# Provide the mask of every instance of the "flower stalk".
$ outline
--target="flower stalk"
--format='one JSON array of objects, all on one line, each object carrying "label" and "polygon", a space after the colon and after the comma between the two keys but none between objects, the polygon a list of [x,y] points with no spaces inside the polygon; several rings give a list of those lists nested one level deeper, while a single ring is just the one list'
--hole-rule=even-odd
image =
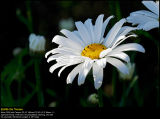
[{"label": "flower stalk", "polygon": [[37,93],[38,103],[41,108],[44,104],[43,93],[41,89],[42,88],[41,85],[40,74],[40,70],[38,69],[40,69],[39,65],[40,63],[40,59],[36,58],[35,57],[34,62],[35,75],[36,81],[36,85]]},{"label": "flower stalk", "polygon": [[99,104],[98,103],[99,107],[103,107],[103,92],[101,88],[99,88],[98,91],[98,96],[99,102],[98,100]]}]

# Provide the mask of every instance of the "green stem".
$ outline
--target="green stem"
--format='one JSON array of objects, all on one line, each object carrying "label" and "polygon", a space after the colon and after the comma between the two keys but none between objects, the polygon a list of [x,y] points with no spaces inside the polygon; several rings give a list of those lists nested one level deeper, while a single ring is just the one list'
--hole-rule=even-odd
[{"label": "green stem", "polygon": [[125,82],[123,82],[123,92],[121,100],[119,105],[120,107],[124,107],[125,105],[125,101],[126,101],[129,94],[131,90],[135,84],[138,78],[136,75],[132,80],[132,81],[127,89],[126,88]]},{"label": "green stem", "polygon": [[115,11],[117,19],[118,20],[120,20],[122,18],[120,8],[120,4],[118,0],[116,0],[115,3],[116,7],[116,11]]},{"label": "green stem", "polygon": [[22,98],[21,97],[21,80],[18,80],[18,99]]},{"label": "green stem", "polygon": [[99,103],[99,107],[103,107],[103,92],[101,88],[99,90],[98,88],[98,93]]},{"label": "green stem", "polygon": [[26,7],[27,11],[25,12],[27,12],[28,26],[27,26],[30,32],[31,32],[32,34],[33,30],[32,17],[30,5],[30,1],[26,1]]},{"label": "green stem", "polygon": [[40,61],[39,59],[35,58],[34,67],[35,71],[36,85],[37,93],[38,103],[40,107],[44,106],[44,100],[43,93],[41,89],[41,85],[40,76],[40,69],[39,65]]}]

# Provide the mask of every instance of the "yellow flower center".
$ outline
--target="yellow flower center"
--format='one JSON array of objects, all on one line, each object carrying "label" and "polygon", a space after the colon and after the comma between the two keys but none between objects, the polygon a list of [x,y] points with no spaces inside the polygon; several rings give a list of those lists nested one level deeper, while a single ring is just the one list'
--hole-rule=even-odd
[{"label": "yellow flower center", "polygon": [[91,44],[85,47],[81,53],[82,56],[88,57],[92,59],[99,59],[99,55],[103,50],[107,49],[104,45],[95,43],[93,44]]}]

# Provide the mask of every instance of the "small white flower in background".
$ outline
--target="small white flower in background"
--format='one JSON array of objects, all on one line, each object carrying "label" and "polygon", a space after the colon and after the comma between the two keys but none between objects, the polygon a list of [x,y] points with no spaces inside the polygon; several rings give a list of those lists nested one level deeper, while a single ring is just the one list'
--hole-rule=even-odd
[{"label": "small white flower in background", "polygon": [[127,62],[128,71],[129,69],[129,74],[124,74],[120,72],[119,73],[119,77],[124,80],[130,80],[134,77],[133,76],[135,69],[135,63],[133,63],[129,62],[128,64]]},{"label": "small white flower in background", "polygon": [[19,54],[22,50],[22,48],[18,47],[14,49],[13,52],[14,57],[15,56]]},{"label": "small white flower in background", "polygon": [[45,45],[46,41],[44,37],[45,36],[36,35],[32,33],[31,35],[30,33],[29,40],[29,47],[31,51],[36,52],[41,52],[45,51]]},{"label": "small white flower in background", "polygon": [[50,107],[56,107],[57,105],[58,104],[54,101],[52,102],[47,106]]},{"label": "small white flower in background", "polygon": [[89,102],[93,104],[98,104],[99,101],[98,96],[96,93],[91,94],[88,98],[88,102]]},{"label": "small white flower in background", "polygon": [[137,25],[138,23],[138,26],[136,26],[140,29],[144,29],[142,30],[148,31],[154,28],[159,28],[159,1],[156,2],[152,1],[142,1],[142,2],[150,11],[145,10],[141,10],[134,12],[130,13],[130,15],[131,16],[127,17],[127,22],[132,23],[132,25]]},{"label": "small white flower in background", "polygon": [[53,42],[59,45],[59,47],[52,50],[46,53],[45,57],[47,58],[51,53],[53,55],[48,58],[47,62],[49,62],[55,59],[57,63],[50,67],[49,72],[53,73],[57,68],[62,67],[59,72],[58,77],[64,69],[72,65],[78,64],[77,65],[69,74],[67,78],[67,84],[72,83],[77,74],[78,76],[78,85],[80,85],[84,83],[86,77],[91,69],[93,69],[93,73],[94,83],[95,88],[98,89],[101,87],[103,80],[103,68],[105,68],[107,62],[113,65],[114,66],[123,73],[125,74],[129,73],[128,69],[124,62],[129,62],[130,60],[129,56],[125,53],[122,51],[134,51],[145,52],[144,48],[140,45],[136,43],[131,43],[120,45],[123,41],[129,37],[134,37],[137,35],[129,34],[128,34],[130,31],[138,29],[132,27],[126,26],[122,27],[122,26],[126,21],[126,19],[122,19],[114,25],[107,35],[108,36],[104,37],[105,30],[107,25],[109,21],[113,16],[108,17],[103,23],[103,19],[104,15],[102,14],[103,15],[99,15],[95,23],[95,25],[93,25],[91,19],[87,19],[83,24],[81,21],[75,22],[75,24],[78,30],[76,30],[72,32],[68,30],[64,29],[60,31],[66,36],[66,37],[58,35],[55,36],[52,41]]},{"label": "small white flower in background", "polygon": [[61,19],[59,23],[59,29],[64,29],[73,30],[75,26],[74,27],[74,22],[72,18],[67,18],[69,19]]}]

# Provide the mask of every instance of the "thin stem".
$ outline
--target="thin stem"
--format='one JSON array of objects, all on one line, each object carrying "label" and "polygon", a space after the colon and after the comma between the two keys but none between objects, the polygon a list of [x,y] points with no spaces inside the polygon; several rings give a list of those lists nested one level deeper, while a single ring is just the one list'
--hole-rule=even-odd
[{"label": "thin stem", "polygon": [[98,88],[98,93],[99,103],[99,107],[103,107],[103,92],[101,88],[99,90]]},{"label": "thin stem", "polygon": [[126,84],[125,83],[127,82],[123,82],[123,92],[121,100],[119,105],[120,107],[124,107],[125,105],[125,103],[129,94],[131,90],[135,84],[138,78],[136,75],[132,80],[132,81],[127,89],[126,88]]},{"label": "thin stem", "polygon": [[26,1],[26,7],[27,11],[25,12],[27,12],[28,26],[27,26],[30,32],[33,32],[32,17],[30,5],[30,1]]},{"label": "thin stem", "polygon": [[22,98],[21,97],[21,80],[18,80],[18,99]]},{"label": "thin stem", "polygon": [[40,69],[39,65],[40,61],[39,59],[35,58],[34,66],[35,72],[36,84],[37,94],[38,102],[39,106],[43,106],[44,104],[44,100],[43,93],[41,89],[41,85],[40,74]]},{"label": "thin stem", "polygon": [[116,11],[115,11],[117,19],[118,20],[120,20],[122,18],[120,8],[120,4],[118,0],[116,0],[115,3],[116,7]]}]

